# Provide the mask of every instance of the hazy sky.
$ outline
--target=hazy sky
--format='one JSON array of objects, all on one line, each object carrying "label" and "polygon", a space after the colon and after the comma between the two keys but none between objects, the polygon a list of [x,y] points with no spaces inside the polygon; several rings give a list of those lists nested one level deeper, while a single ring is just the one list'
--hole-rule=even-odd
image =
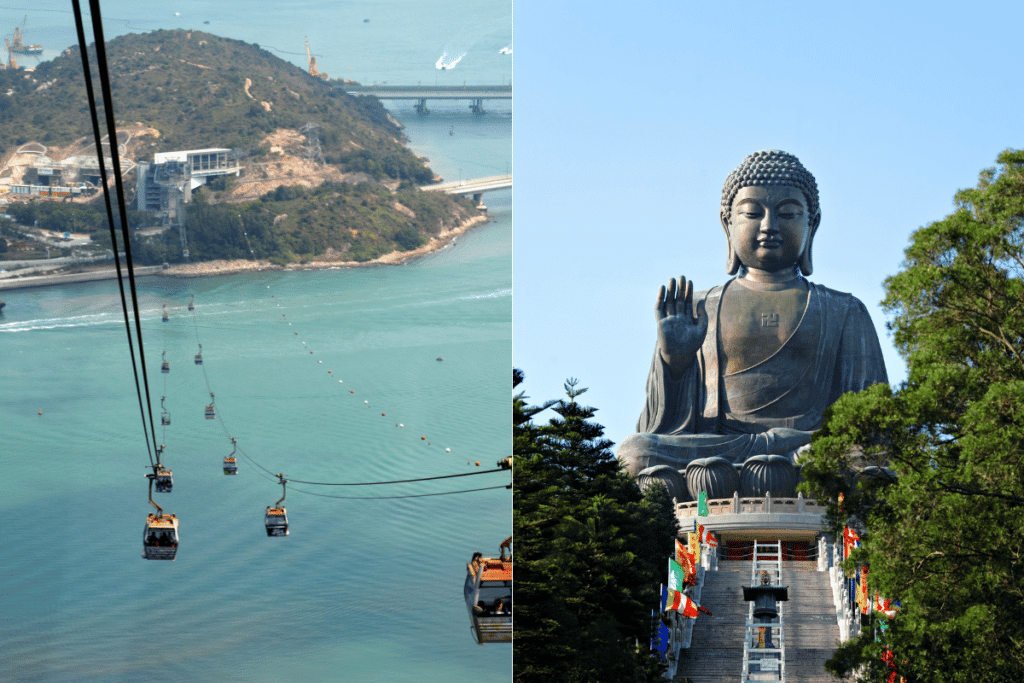
[{"label": "hazy sky", "polygon": [[564,378],[577,377],[609,438],[618,443],[635,430],[655,341],[654,302],[659,285],[685,274],[700,290],[725,282],[726,241],[717,217],[723,180],[749,152],[778,148],[796,155],[817,178],[823,219],[813,246],[814,282],[854,294],[868,306],[880,338],[891,383],[905,380],[906,370],[885,328],[882,280],[898,270],[912,230],[950,214],[955,191],[972,185],[1003,149],[1024,147],[1024,97],[1019,32],[1024,22],[1024,4],[1013,2],[812,3],[808,2],[642,2],[585,5],[584,13],[568,4],[520,0],[515,3],[515,154],[514,364],[526,373],[525,391],[534,402],[561,397]]}]

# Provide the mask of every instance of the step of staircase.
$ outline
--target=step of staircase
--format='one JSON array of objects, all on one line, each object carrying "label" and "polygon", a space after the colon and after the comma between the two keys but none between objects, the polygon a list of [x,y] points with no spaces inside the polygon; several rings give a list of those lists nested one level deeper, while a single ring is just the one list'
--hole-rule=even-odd
[{"label": "step of staircase", "polygon": [[[752,563],[748,561],[719,562],[719,570],[706,572],[700,603],[713,612],[713,616],[700,615],[695,621],[690,648],[681,651],[675,681],[684,681],[688,678],[694,683],[737,683],[741,677],[743,654],[744,625],[748,615],[749,603],[743,601],[742,587],[750,583]],[[839,641],[839,631],[827,572],[816,572],[814,562],[782,562],[782,584],[789,587],[789,599],[784,605],[787,683],[834,683],[835,679],[823,669],[823,664],[832,654]]]}]

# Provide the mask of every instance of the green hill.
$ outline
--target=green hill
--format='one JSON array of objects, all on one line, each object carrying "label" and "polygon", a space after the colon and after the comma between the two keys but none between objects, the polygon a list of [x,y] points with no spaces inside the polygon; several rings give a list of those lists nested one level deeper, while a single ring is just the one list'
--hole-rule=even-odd
[{"label": "green hill", "polygon": [[[135,160],[150,160],[155,152],[218,147],[237,149],[249,170],[248,180],[260,178],[261,199],[240,203],[230,191],[235,179],[213,185],[188,211],[189,243],[194,258],[249,257],[256,249],[229,248],[232,242],[214,226],[207,230],[203,223],[230,214],[251,216],[254,225],[269,222],[261,250],[266,257],[287,260],[333,249],[354,260],[366,260],[397,249],[416,248],[434,234],[478,213],[470,201],[456,197],[422,193],[413,186],[430,182],[435,174],[405,146],[401,128],[374,97],[351,97],[331,83],[312,76],[255,45],[196,31],[177,30],[125,35],[108,42],[107,51],[118,130],[155,129],[160,135],[135,135],[125,155]],[[9,153],[27,141],[39,141],[55,152],[93,138],[78,46],[74,46],[52,61],[40,64],[33,72],[0,70],[0,146]],[[308,186],[331,180],[327,190],[293,188],[281,195],[279,186],[294,184],[289,177],[271,178],[267,166],[281,168],[280,154],[272,154],[267,139],[271,134],[296,132],[310,122],[321,125],[318,135],[323,157],[320,177],[306,178]],[[173,234],[150,246],[161,253],[152,257],[174,261]]]}]

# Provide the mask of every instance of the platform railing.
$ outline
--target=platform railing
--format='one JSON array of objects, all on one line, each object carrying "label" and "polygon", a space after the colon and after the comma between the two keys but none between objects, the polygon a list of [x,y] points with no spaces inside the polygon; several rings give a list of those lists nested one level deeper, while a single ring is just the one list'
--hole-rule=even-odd
[{"label": "platform railing", "polygon": [[[737,491],[732,498],[711,499],[706,501],[709,517],[726,514],[771,513],[820,514],[825,513],[825,505],[819,503],[813,499],[805,499],[800,491],[795,498],[789,497],[784,498],[772,497],[769,493],[762,497],[741,497]],[[693,501],[676,503],[676,512],[678,517],[698,517],[698,501]]]}]

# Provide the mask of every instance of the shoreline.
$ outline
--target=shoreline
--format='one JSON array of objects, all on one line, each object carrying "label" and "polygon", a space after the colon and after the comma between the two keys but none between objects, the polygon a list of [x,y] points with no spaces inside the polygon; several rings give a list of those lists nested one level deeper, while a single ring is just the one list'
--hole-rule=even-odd
[{"label": "shoreline", "polygon": [[[178,264],[165,268],[161,266],[135,267],[134,272],[137,277],[152,275],[182,278],[225,275],[247,272],[317,270],[333,268],[358,268],[405,265],[414,260],[449,246],[460,236],[474,227],[491,220],[486,214],[471,217],[450,230],[444,231],[432,237],[426,245],[411,251],[395,251],[372,260],[364,262],[333,260],[331,252],[311,261],[278,266],[265,259],[254,261],[245,259],[217,260],[186,264]],[[15,277],[0,279],[0,291],[112,279],[118,278],[116,268],[108,269],[70,273],[66,272],[37,276]]]}]

